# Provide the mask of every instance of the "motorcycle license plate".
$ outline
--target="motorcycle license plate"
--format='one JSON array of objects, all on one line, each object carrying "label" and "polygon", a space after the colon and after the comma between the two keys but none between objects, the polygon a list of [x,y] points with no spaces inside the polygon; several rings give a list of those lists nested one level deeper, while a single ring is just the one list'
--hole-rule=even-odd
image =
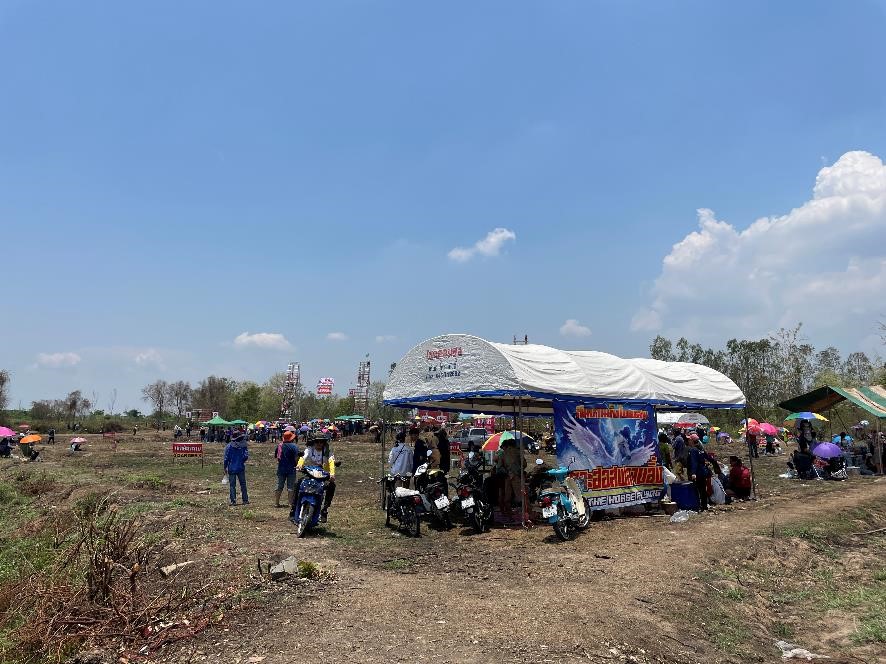
[{"label": "motorcycle license plate", "polygon": [[442,496],[434,501],[435,506],[439,509],[442,509],[448,507],[450,503],[447,497]]},{"label": "motorcycle license plate", "polygon": [[472,507],[475,505],[474,497],[470,496],[461,501],[461,505],[462,509]]},{"label": "motorcycle license plate", "polygon": [[557,508],[554,506],[547,507],[542,507],[542,514],[543,518],[549,518],[553,517],[557,515]]}]

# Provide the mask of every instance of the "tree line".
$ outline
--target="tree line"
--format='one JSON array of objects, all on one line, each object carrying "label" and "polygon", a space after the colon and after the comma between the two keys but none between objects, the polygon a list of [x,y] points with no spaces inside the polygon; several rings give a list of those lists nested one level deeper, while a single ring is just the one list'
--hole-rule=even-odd
[{"label": "tree line", "polygon": [[722,349],[705,348],[682,337],[675,342],[660,335],[654,338],[649,347],[651,358],[667,361],[691,362],[710,367],[728,376],[744,393],[749,404],[764,408],[773,408],[780,402],[820,386],[857,387],[875,384],[886,384],[886,368],[881,358],[870,359],[863,351],[850,352],[844,359],[837,348],[831,346],[818,350],[801,335],[802,323],[793,328],[782,329],[766,338],[755,340],[730,339]]},{"label": "tree line", "polygon": [[[237,418],[252,422],[262,419],[275,420],[281,416],[281,406],[286,376],[282,371],[274,374],[262,384],[251,381],[241,381],[212,375],[202,380],[195,386],[185,381],[168,382],[164,380],[158,380],[142,388],[143,399],[153,407],[153,417],[160,421],[168,415],[181,420],[189,410],[199,409],[211,412],[217,412],[227,419]],[[295,394],[292,406],[292,419],[304,420],[319,418],[332,419],[339,416],[354,414],[356,407],[354,398],[350,396],[328,395],[321,396],[305,390],[300,385]],[[384,418],[399,419],[398,410],[384,407],[382,396],[385,384],[381,381],[370,384],[367,416],[371,419]]]}]

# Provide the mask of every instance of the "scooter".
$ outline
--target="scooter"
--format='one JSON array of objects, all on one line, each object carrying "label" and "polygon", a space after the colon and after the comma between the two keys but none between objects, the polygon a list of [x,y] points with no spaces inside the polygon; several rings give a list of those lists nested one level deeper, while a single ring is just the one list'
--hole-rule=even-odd
[{"label": "scooter", "polygon": [[[387,474],[383,479],[385,489],[384,496],[384,508],[386,512],[386,526],[390,527],[392,518],[397,520],[400,526],[406,529],[411,536],[416,537],[420,536],[420,521],[418,511],[423,504],[422,499],[418,491],[407,488],[411,475],[397,475]],[[402,482],[405,486],[398,486],[398,482]]]},{"label": "scooter", "polygon": [[493,510],[483,488],[483,475],[482,471],[483,457],[471,450],[457,479],[456,493],[459,499],[456,504],[460,507],[464,523],[470,522],[475,530],[479,533],[489,530],[493,519]]},{"label": "scooter", "polygon": [[[578,486],[574,479],[568,477],[569,467],[560,467],[556,469],[547,470],[545,474],[553,480],[559,483],[560,488],[545,488],[540,492],[539,501],[542,511],[542,518],[553,526],[555,534],[563,541],[568,541],[574,538],[577,531],[586,529],[590,523],[590,512]],[[536,459],[536,465],[544,464],[541,459]]]},{"label": "scooter", "polygon": [[330,478],[330,473],[317,466],[306,466],[301,471],[307,476],[301,480],[297,496],[295,500],[291,518],[292,522],[297,526],[297,537],[301,538],[311,528],[315,527],[319,522],[321,512],[326,490],[326,486]]},{"label": "scooter", "polygon": [[[452,522],[450,512],[450,501],[448,495],[448,482],[442,470],[438,469],[429,470],[428,463],[420,465],[416,470],[414,477],[414,485],[422,502],[422,510],[433,517],[442,525],[448,529],[452,528]],[[432,451],[428,450],[428,457],[432,456]]]}]

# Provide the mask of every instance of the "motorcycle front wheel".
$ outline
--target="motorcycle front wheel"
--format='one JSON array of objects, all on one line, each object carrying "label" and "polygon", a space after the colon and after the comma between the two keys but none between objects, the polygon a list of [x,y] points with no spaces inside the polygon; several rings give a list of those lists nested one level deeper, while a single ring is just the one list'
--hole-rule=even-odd
[{"label": "motorcycle front wheel", "polygon": [[561,508],[558,511],[558,520],[553,525],[554,533],[563,541],[569,541],[573,539],[575,533],[572,525],[566,517],[565,511]]},{"label": "motorcycle front wheel", "polygon": [[402,525],[404,525],[409,535],[416,537],[420,537],[420,520],[414,506],[408,506],[404,508]]},{"label": "motorcycle front wheel", "polygon": [[303,537],[314,514],[314,506],[309,503],[302,503],[300,510],[299,521],[297,529],[297,537],[299,538]]}]

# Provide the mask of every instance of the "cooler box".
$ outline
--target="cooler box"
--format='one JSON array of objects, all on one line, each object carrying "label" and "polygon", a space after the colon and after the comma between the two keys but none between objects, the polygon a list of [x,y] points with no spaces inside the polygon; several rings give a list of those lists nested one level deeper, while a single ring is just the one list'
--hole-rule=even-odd
[{"label": "cooler box", "polygon": [[688,510],[697,511],[699,507],[698,495],[694,483],[690,482],[678,482],[671,485],[671,499],[678,505],[681,510]]}]

